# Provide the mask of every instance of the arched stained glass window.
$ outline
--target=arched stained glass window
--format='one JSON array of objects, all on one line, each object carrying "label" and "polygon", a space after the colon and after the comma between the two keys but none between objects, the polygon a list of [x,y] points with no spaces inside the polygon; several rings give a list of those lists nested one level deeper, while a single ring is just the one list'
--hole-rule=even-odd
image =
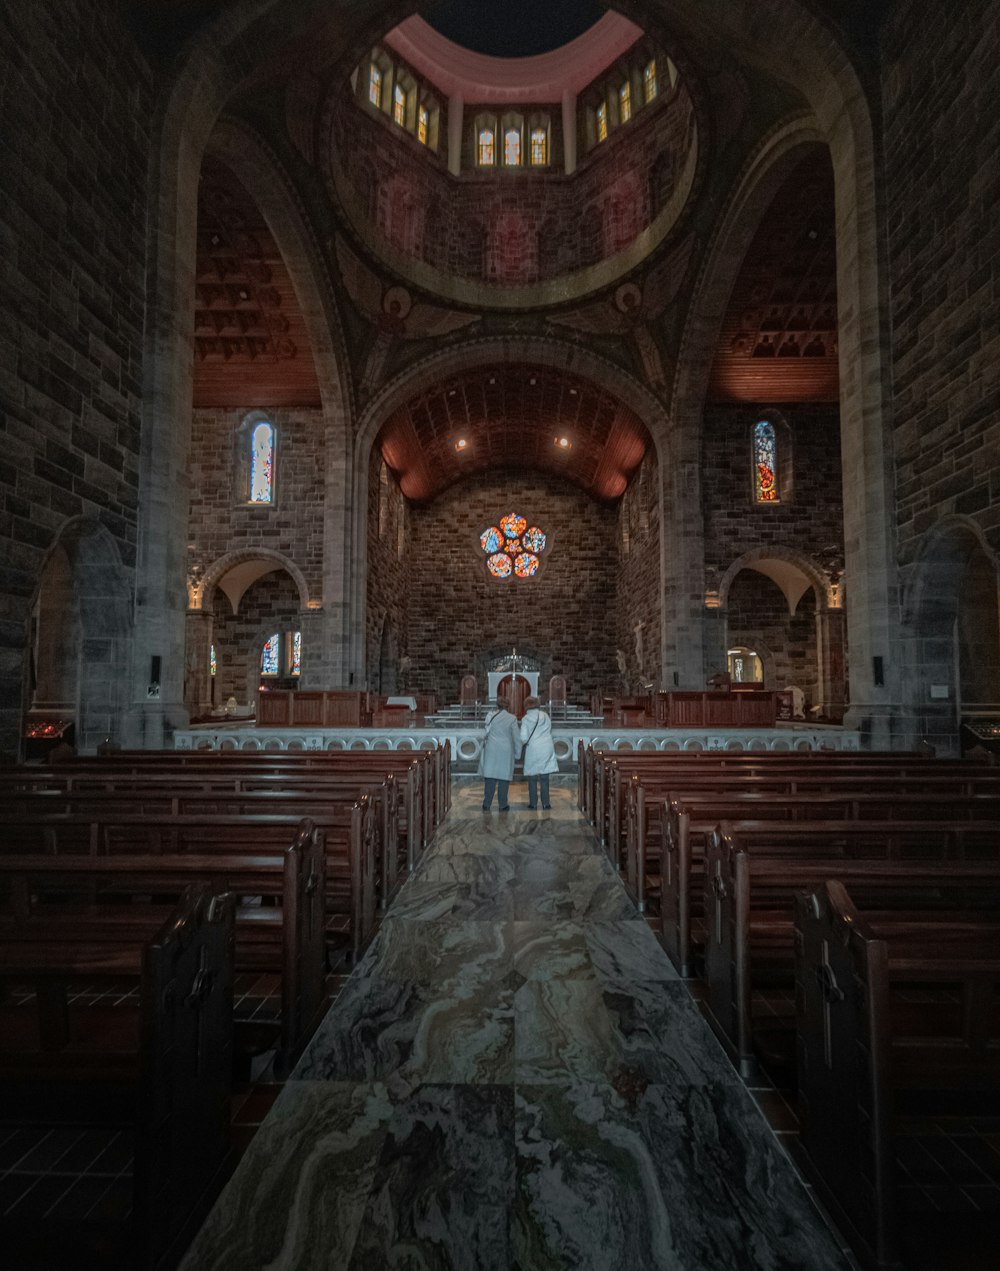
[{"label": "arched stained glass window", "polygon": [[266,641],[261,654],[261,674],[267,676],[277,676],[280,672],[280,635],[276,632]]},{"label": "arched stained glass window", "polygon": [[249,502],[255,504],[267,504],[273,502],[274,428],[268,422],[262,421],[253,428],[251,435],[250,471],[249,488]]},{"label": "arched stained glass window", "polygon": [[298,677],[301,673],[302,651],[302,635],[301,631],[294,631],[291,636],[290,668],[290,674]]},{"label": "arched stained glass window", "polygon": [[546,165],[548,161],[547,131],[543,128],[534,128],[531,132],[531,165]]},{"label": "arched stained glass window", "polygon": [[369,85],[369,101],[378,108],[381,108],[382,98],[383,73],[377,65],[372,64],[370,68]]},{"label": "arched stained glass window", "polygon": [[647,105],[654,100],[658,93],[658,86],[656,64],[655,60],[651,60],[646,66],[643,73],[643,80],[644,100]]},{"label": "arched stained glass window", "polygon": [[498,523],[483,530],[479,538],[481,548],[486,557],[486,568],[493,577],[502,580],[508,580],[512,578],[527,579],[537,575],[541,564],[540,557],[547,547],[547,535],[537,526],[529,526],[526,518],[515,512],[511,512],[499,519]]},{"label": "arched stained glass window", "polygon": [[508,128],[505,133],[504,140],[504,161],[506,166],[519,166],[521,161],[521,140],[520,131],[515,128]]},{"label": "arched stained glass window", "polygon": [[619,119],[622,124],[626,123],[631,117],[632,110],[631,103],[631,84],[627,81],[621,85],[619,92]]},{"label": "arched stained glass window", "polygon": [[607,113],[607,105],[603,102],[598,105],[596,112],[596,130],[598,142],[602,142],[607,139],[608,132]]},{"label": "arched stained glass window", "polygon": [[493,166],[495,162],[495,132],[489,128],[484,128],[479,131],[478,140],[478,161],[480,166]]},{"label": "arched stained glass window", "polygon": [[766,420],[756,422],[753,435],[753,452],[755,502],[760,503],[780,502],[777,473],[777,445],[776,432],[773,424]]},{"label": "arched stained glass window", "polygon": [[393,117],[395,124],[405,128],[407,105],[407,95],[405,91],[401,86],[397,84],[394,89],[393,98]]},{"label": "arched stained glass window", "polygon": [[216,648],[213,642],[210,646],[210,675],[214,677],[217,673],[217,661]]},{"label": "arched stained glass window", "polygon": [[417,134],[419,142],[424,145],[427,145],[429,132],[429,113],[426,107],[421,105],[418,110],[418,123]]}]

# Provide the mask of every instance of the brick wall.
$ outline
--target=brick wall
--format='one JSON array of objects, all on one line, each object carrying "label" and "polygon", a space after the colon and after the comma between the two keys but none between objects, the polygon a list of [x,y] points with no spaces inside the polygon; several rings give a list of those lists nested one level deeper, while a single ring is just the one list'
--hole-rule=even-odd
[{"label": "brick wall", "polygon": [[[276,631],[283,632],[298,629],[299,597],[294,582],[285,571],[276,571],[259,579],[249,587],[240,602],[237,614],[233,614],[229,600],[221,590],[217,592],[214,609],[213,634],[217,660],[215,705],[224,705],[228,697],[234,696],[239,704],[254,700],[254,691],[259,683],[259,658],[264,642]],[[309,651],[303,646],[303,660],[308,659]]]},{"label": "brick wall", "polygon": [[[589,155],[571,177],[555,172],[465,170],[459,178],[450,177],[442,161],[414,144],[385,118],[360,105],[345,91],[333,118],[334,150],[362,216],[395,248],[444,272],[471,279],[521,284],[542,280],[595,263],[630,244],[669,200],[691,138],[692,107],[686,93],[680,90],[639,115],[629,126],[629,136],[613,136]],[[466,108],[466,131],[470,133],[476,107]]]},{"label": "brick wall", "polygon": [[99,520],[112,536],[127,569],[135,562],[146,233],[146,196],[151,114],[150,72],[121,23],[117,6],[82,0],[33,0],[4,6],[0,18],[3,198],[0,202],[0,473],[0,538],[4,543],[0,580],[0,750],[11,745],[18,729],[27,606],[37,583],[44,554],[68,518],[84,516]]},{"label": "brick wall", "polygon": [[[617,539],[617,512],[596,503],[578,489],[552,475],[508,470],[470,479],[444,493],[428,507],[411,509],[411,538],[409,619],[406,649],[412,659],[411,685],[418,690],[434,690],[442,702],[457,701],[460,676],[476,668],[483,694],[487,685],[481,656],[485,650],[518,648],[519,652],[540,657],[542,686],[553,673],[567,676],[569,700],[585,704],[591,691],[611,682],[615,674]],[[487,573],[478,540],[480,533],[514,509],[550,536],[543,569],[535,579],[498,581]]]},{"label": "brick wall", "polygon": [[194,411],[188,470],[191,494],[189,533],[189,572],[193,581],[199,579],[210,565],[228,552],[262,547],[282,553],[304,573],[312,599],[322,595],[324,475],[324,425],[321,411],[301,409],[274,409],[265,416],[277,429],[274,507],[247,507],[241,481],[240,430],[248,411]]},{"label": "brick wall", "polygon": [[[407,619],[410,510],[391,471],[384,467],[379,447],[373,447],[369,468],[366,663],[368,686],[381,692],[390,692],[400,687],[397,679],[398,659],[407,653]],[[389,655],[385,667],[380,663],[385,622],[388,626],[387,650]],[[379,478],[384,468],[385,484]]]},{"label": "brick wall", "polygon": [[[625,653],[630,677],[660,684],[661,640],[661,601],[659,475],[656,455],[650,452],[632,481],[618,508],[619,563],[616,593],[617,647]],[[641,629],[637,634],[636,627],[641,623]]]},{"label": "brick wall", "polygon": [[900,0],[883,32],[884,145],[893,338],[894,428],[900,549],[904,563],[913,560],[919,536],[949,512],[970,515],[985,529],[995,549],[1000,543],[1000,229],[1000,167],[996,158],[1000,145],[1000,75],[994,34],[999,11],[994,0],[973,0],[948,8]]}]

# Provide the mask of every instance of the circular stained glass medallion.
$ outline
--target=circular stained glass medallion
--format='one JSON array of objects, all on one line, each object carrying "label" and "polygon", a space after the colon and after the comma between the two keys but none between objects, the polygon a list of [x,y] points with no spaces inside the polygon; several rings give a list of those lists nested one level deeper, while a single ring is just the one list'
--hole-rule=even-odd
[{"label": "circular stained glass medallion", "polygon": [[515,513],[510,513],[503,517],[500,522],[500,527],[505,537],[509,539],[517,539],[522,535],[527,527],[527,520]]},{"label": "circular stained glass medallion", "polygon": [[497,553],[490,556],[487,562],[488,569],[492,575],[503,580],[511,576],[512,569],[512,562],[510,557],[505,553]]},{"label": "circular stained glass medallion", "polygon": [[484,551],[489,554],[497,552],[503,544],[503,537],[500,530],[497,527],[493,526],[483,532],[480,537],[481,546]]},{"label": "circular stained glass medallion", "polygon": [[528,578],[533,576],[537,571],[539,567],[539,561],[537,556],[532,553],[525,552],[518,555],[514,561],[514,572],[518,578]]},{"label": "circular stained glass medallion", "polygon": [[546,535],[537,527],[533,526],[527,530],[522,539],[524,548],[532,552],[539,552],[544,551],[546,544]]}]

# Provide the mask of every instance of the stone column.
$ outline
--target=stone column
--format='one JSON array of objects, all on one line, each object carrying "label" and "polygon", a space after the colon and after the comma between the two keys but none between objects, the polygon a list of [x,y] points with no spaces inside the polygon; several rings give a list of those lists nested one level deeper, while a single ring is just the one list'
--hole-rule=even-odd
[{"label": "stone column", "polygon": [[695,691],[704,687],[706,674],[705,621],[704,532],[700,493],[700,415],[692,410],[690,419],[673,421],[665,446],[659,448],[659,467],[661,486],[661,564],[663,619],[663,686]]},{"label": "stone column", "polygon": [[328,682],[329,662],[323,656],[324,642],[326,637],[324,612],[320,607],[301,611],[297,619],[302,636],[302,664],[299,682],[299,688],[318,691],[338,686]]},{"label": "stone column", "polygon": [[575,94],[567,90],[562,95],[562,120],[564,161],[565,171],[567,175],[574,172],[577,164],[577,99]]},{"label": "stone column", "polygon": [[454,176],[460,175],[464,112],[464,103],[463,96],[459,91],[449,97],[448,110],[448,169],[450,174]]},{"label": "stone column", "polygon": [[328,407],[325,435],[324,543],[322,608],[317,611],[309,630],[321,633],[310,646],[308,683],[314,688],[335,689],[360,686],[355,645],[355,628],[359,622],[363,631],[364,613],[363,606],[358,617],[357,591],[364,597],[363,562],[359,561],[355,544],[353,502],[353,461],[355,449],[345,409]]},{"label": "stone column", "polygon": [[842,718],[846,704],[846,616],[843,608],[825,608],[817,611],[816,621],[817,652],[819,668],[819,705],[822,713],[828,717],[836,720]]},{"label": "stone column", "polygon": [[691,685],[690,687],[703,687],[709,676],[728,669],[728,609],[707,602],[704,609],[703,620],[704,659],[702,685]]},{"label": "stone column", "polygon": [[202,609],[189,609],[186,618],[185,665],[185,704],[192,714],[202,715],[208,713],[212,707],[211,693],[210,654],[214,623],[212,614]]}]

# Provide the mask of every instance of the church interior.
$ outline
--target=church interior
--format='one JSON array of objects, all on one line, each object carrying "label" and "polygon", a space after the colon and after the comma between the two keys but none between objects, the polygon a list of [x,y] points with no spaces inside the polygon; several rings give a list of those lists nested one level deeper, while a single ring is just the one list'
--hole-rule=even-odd
[{"label": "church interior", "polygon": [[[401,1267],[974,1270],[1000,1266],[1000,226],[999,0],[932,7],[915,0],[556,0],[485,7],[449,0],[10,0],[0,15],[0,314],[0,1102],[0,1236],[20,1271],[59,1265],[142,1271]],[[552,721],[552,809],[527,806],[515,754],[508,818],[479,806],[489,727],[504,707],[520,722],[536,697]]]}]

